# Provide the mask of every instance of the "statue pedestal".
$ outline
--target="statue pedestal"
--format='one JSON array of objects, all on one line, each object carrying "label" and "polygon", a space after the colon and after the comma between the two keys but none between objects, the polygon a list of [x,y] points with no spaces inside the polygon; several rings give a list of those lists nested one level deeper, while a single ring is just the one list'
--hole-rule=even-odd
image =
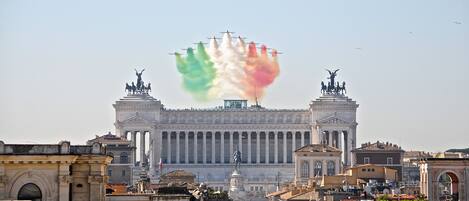
[{"label": "statue pedestal", "polygon": [[230,185],[229,196],[233,201],[245,201],[247,193],[244,190],[244,179],[240,171],[235,169],[231,175],[230,181]]}]

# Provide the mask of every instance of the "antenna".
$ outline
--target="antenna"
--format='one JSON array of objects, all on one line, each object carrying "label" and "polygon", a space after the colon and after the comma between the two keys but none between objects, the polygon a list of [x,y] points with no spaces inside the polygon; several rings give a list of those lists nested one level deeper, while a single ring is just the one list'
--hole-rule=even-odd
[{"label": "antenna", "polygon": [[255,97],[256,107],[259,107],[257,93],[257,84],[255,84]]}]

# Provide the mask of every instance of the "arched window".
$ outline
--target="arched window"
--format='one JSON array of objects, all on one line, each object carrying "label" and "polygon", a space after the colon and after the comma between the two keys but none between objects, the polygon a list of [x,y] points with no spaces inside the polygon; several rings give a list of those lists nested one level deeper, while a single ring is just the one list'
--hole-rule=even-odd
[{"label": "arched window", "polygon": [[301,172],[300,174],[302,178],[309,178],[309,162],[307,161],[303,161],[301,167]]},{"label": "arched window", "polygon": [[327,164],[327,175],[330,176],[335,175],[335,162],[333,161],[328,161]]},{"label": "arched window", "polygon": [[129,163],[128,157],[128,153],[126,152],[122,152],[120,155],[120,162],[121,164],[125,164]]},{"label": "arched window", "polygon": [[322,170],[322,161],[315,161],[314,166],[314,176],[322,176],[323,172],[322,174],[323,171]]},{"label": "arched window", "polygon": [[458,176],[451,172],[446,172],[439,176],[438,181],[438,187],[439,197],[441,198],[445,198],[445,200],[459,200],[459,181]]},{"label": "arched window", "polygon": [[21,188],[18,194],[18,200],[24,200],[41,201],[42,199],[42,193],[39,187],[36,185],[32,183],[28,183],[21,187]]}]

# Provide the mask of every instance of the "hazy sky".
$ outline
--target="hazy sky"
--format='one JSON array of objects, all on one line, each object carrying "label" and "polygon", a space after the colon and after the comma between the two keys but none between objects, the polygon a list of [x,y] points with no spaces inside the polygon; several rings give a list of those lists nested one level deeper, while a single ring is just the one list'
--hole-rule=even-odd
[{"label": "hazy sky", "polygon": [[222,99],[206,103],[195,102],[181,87],[181,78],[176,70],[174,58],[167,52],[172,52],[225,30],[236,31],[251,40],[270,45],[285,53],[280,56],[281,73],[268,91],[261,105],[270,108],[308,108],[310,101],[318,97],[321,80],[326,80],[325,68],[340,68],[337,79],[347,81],[349,96],[358,102],[358,142],[385,140],[401,144],[404,149],[436,151],[452,148],[469,147],[469,19],[469,1],[459,0],[379,1],[188,1],[80,1],[76,2],[52,1],[0,1],[0,139],[8,143],[54,143],[66,139],[75,144],[82,144],[95,135],[113,131],[114,114],[112,103],[124,95],[124,83],[135,79],[134,67],[146,68],[142,79],[152,83],[154,97],[170,108],[211,107],[222,105]]}]

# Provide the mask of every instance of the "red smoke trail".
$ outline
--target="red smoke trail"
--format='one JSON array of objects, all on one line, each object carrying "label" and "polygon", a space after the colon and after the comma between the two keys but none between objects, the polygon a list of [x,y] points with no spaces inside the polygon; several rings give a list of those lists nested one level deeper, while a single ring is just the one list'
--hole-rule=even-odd
[{"label": "red smoke trail", "polygon": [[272,83],[279,74],[279,66],[277,60],[277,54],[275,50],[273,50],[271,59],[267,56],[267,47],[264,45],[261,46],[260,56],[258,55],[256,46],[252,41],[249,45],[245,68],[246,76],[247,74],[246,80],[245,97],[251,100],[262,97],[264,93],[264,89]]}]

